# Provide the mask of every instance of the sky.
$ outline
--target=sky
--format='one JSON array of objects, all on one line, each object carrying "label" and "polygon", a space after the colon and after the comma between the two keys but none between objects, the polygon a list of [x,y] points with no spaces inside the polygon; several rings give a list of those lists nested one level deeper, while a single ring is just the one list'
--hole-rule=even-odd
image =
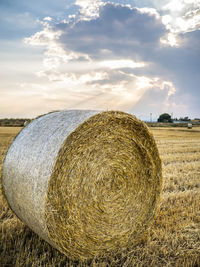
[{"label": "sky", "polygon": [[143,120],[148,120],[151,116],[155,121],[161,113],[167,112],[174,117],[181,117],[200,118],[200,0],[147,0],[106,1],[98,0],[36,0],[32,1],[18,0],[0,0],[0,118],[31,118],[54,110],[73,109],[120,110],[131,113]]}]

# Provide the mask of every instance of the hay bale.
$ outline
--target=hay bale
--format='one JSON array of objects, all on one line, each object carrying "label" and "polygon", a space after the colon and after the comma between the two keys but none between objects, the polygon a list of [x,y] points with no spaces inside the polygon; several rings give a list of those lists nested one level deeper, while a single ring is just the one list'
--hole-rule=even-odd
[{"label": "hay bale", "polygon": [[162,178],[161,169],[161,163],[154,139],[145,124],[132,115],[117,111],[110,111],[104,112],[80,110],[71,110],[52,113],[38,118],[25,127],[15,139],[9,149],[4,162],[2,182],[4,193],[10,206],[19,218],[41,237],[70,258],[84,260],[125,250],[131,247],[137,241],[149,224],[154,214],[160,194]]}]

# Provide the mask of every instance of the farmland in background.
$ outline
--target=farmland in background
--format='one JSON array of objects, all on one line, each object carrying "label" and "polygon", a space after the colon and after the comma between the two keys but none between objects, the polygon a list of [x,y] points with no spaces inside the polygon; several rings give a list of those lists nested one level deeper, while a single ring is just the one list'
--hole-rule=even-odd
[{"label": "farmland in background", "polygon": [[[191,266],[196,267],[200,266],[200,127],[196,127],[192,129],[182,128],[150,128],[155,137],[163,164],[163,175],[164,179],[162,195],[159,209],[155,219],[151,226],[139,244],[134,247],[127,257],[117,258],[110,261],[107,259],[95,260],[82,266],[161,266]],[[0,266],[34,266],[81,266],[78,262],[71,262],[63,255],[42,240],[16,217],[9,208],[0,188]],[[21,128],[17,127],[0,127],[0,172],[8,148],[14,138]]]}]

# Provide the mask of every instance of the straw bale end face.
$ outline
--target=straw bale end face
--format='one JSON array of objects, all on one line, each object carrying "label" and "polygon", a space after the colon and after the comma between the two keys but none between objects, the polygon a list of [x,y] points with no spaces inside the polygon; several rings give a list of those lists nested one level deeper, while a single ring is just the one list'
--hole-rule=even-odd
[{"label": "straw bale end face", "polygon": [[[47,241],[70,258],[84,260],[108,254],[115,254],[132,246],[141,236],[153,217],[160,195],[162,179],[161,163],[154,139],[145,124],[132,115],[118,111],[99,112],[95,111],[80,111],[79,110],[58,112],[41,117],[29,124],[14,142],[15,149],[11,146],[5,161],[3,171],[3,183],[5,194],[11,207],[22,220]],[[17,170],[17,181],[27,187],[16,199],[12,198],[10,193],[14,178],[15,168],[12,162],[20,159],[26,167]],[[33,131],[36,127],[41,132],[37,137],[33,138]],[[28,140],[26,144],[19,144],[20,135]],[[24,197],[31,202],[27,206],[21,202]],[[31,170],[27,168],[31,164],[35,167]],[[20,158],[21,154],[26,154],[26,158]],[[40,161],[34,157],[40,154]],[[26,196],[27,190],[31,195]],[[31,215],[33,219],[30,224]],[[42,147],[38,148],[39,143]]]}]

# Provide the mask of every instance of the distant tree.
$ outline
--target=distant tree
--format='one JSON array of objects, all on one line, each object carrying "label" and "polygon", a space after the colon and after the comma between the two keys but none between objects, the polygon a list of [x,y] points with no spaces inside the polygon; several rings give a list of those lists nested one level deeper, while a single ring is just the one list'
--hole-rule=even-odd
[{"label": "distant tree", "polygon": [[184,117],[184,121],[191,121],[191,119],[187,116],[188,117]]},{"label": "distant tree", "polygon": [[171,117],[168,113],[164,113],[160,115],[158,119],[158,122],[167,122],[165,123],[173,122]]},{"label": "distant tree", "polygon": [[180,116],[179,121],[190,121],[189,117],[188,116],[186,117],[181,117]]}]

